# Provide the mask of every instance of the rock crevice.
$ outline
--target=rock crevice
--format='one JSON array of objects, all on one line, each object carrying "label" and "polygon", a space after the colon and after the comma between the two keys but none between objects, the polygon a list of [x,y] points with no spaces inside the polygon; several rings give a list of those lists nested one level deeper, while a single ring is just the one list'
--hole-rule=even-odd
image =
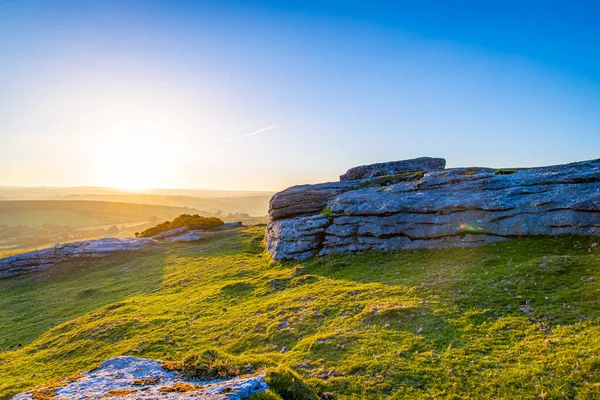
[{"label": "rock crevice", "polygon": [[387,250],[479,245],[530,235],[600,235],[600,159],[547,167],[514,169],[468,168],[444,169],[445,159],[424,158],[353,168],[341,177],[343,181],[311,185],[294,186],[274,195],[270,203],[270,222],[267,229],[267,247],[274,259],[303,259],[313,255],[366,250]]}]

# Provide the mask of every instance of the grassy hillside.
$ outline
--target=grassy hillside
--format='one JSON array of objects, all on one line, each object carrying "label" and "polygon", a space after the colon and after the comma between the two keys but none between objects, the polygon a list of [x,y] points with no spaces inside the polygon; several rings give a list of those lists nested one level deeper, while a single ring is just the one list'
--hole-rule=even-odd
[{"label": "grassy hillside", "polygon": [[162,252],[118,256],[98,261],[67,263],[37,275],[0,281],[0,397],[5,397],[47,381],[88,369],[108,358],[124,354],[178,361],[187,354],[215,347],[239,359],[269,368],[280,364],[300,373],[311,386],[334,393],[337,399],[406,399],[461,398],[594,399],[600,392],[600,254],[592,239],[575,237],[526,239],[478,248],[336,255],[299,262],[273,263],[262,251],[264,228],[255,227],[221,238],[203,242],[172,245]]}]

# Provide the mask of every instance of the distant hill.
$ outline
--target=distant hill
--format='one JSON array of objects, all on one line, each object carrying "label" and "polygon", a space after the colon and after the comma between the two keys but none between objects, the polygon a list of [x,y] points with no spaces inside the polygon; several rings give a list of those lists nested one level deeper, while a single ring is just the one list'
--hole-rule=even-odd
[{"label": "distant hill", "polygon": [[[136,232],[141,232],[159,222],[173,219],[183,214],[198,214],[202,216],[215,216],[216,214],[191,207],[150,204],[141,204],[130,202],[120,202],[77,200],[0,200],[0,253],[35,248],[72,241],[105,237],[133,237]],[[252,225],[267,222],[267,216],[250,216],[246,213],[229,211],[228,213],[221,212],[220,218],[226,221],[239,221],[247,225]],[[232,207],[236,204],[231,200]]]},{"label": "distant hill", "polygon": [[70,200],[27,200],[23,201],[0,201],[0,226],[42,226],[47,223],[76,228],[149,221],[151,218],[161,220],[173,218],[185,213],[208,215],[210,214],[192,208],[118,202]]},{"label": "distant hill", "polygon": [[151,205],[162,205],[176,207],[189,207],[215,214],[220,211],[223,215],[239,213],[245,213],[254,217],[267,215],[268,203],[274,192],[246,191],[206,190],[178,189],[152,189],[141,192],[132,192],[120,189],[97,187],[22,187],[0,186],[0,200],[80,200],[131,203],[137,203]]}]

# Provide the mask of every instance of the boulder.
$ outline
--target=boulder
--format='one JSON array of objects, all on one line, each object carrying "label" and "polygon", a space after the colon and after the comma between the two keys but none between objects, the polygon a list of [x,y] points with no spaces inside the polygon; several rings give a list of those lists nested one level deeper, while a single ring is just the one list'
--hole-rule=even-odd
[{"label": "boulder", "polygon": [[184,233],[182,234],[170,236],[165,238],[164,241],[167,242],[186,242],[195,241],[203,238],[204,236],[203,235],[204,231],[200,230],[190,230],[188,231],[184,231]]},{"label": "boulder", "polygon": [[100,239],[60,244],[50,248],[15,255],[0,259],[0,278],[23,274],[29,272],[43,270],[48,268],[60,262],[73,260],[83,258],[94,258],[107,256],[118,252],[146,250],[155,248],[159,246],[157,242],[148,238],[125,239],[113,238],[104,238]]},{"label": "boulder", "polygon": [[188,231],[188,229],[185,225],[181,227],[177,228],[164,232],[163,232],[152,237],[152,239],[159,240],[163,240],[170,237],[180,235]]},{"label": "boulder", "polygon": [[225,222],[224,225],[225,228],[234,228],[243,227],[243,223],[239,221],[235,221],[237,222]]},{"label": "boulder", "polygon": [[271,198],[269,206],[269,215],[272,220],[293,217],[298,215],[319,213],[325,207],[328,201],[337,195],[347,191],[356,189],[360,187],[362,183],[361,181],[345,181],[311,185],[306,185],[294,186],[276,194]]},{"label": "boulder", "polygon": [[396,175],[313,185],[296,186],[274,195],[271,201],[270,220],[267,229],[267,248],[275,260],[286,259],[301,259],[320,254],[369,250],[390,250],[478,245],[531,235],[600,235],[600,159],[548,167],[519,169],[459,168]]},{"label": "boulder", "polygon": [[188,242],[195,241],[203,239],[209,239],[228,236],[233,234],[234,231],[230,228],[219,227],[214,229],[208,230],[190,230],[180,235],[176,236],[171,236],[164,239],[164,242],[176,243],[179,242]]},{"label": "boulder", "polygon": [[379,163],[368,165],[358,166],[350,169],[344,174],[340,176],[340,181],[355,180],[391,175],[403,174],[403,173],[424,171],[425,172],[435,171],[444,169],[446,164],[446,160],[442,158],[423,157],[407,160]]},{"label": "boulder", "polygon": [[[258,374],[226,380],[201,381],[185,377],[173,371],[162,369],[163,361],[127,356],[123,356],[108,360],[101,364],[99,368],[84,373],[75,380],[66,380],[58,385],[46,389],[56,393],[51,398],[79,400],[101,398],[112,398],[137,400],[172,399],[239,400],[248,398],[254,394],[269,389],[264,379],[264,374]],[[14,396],[12,400],[31,400],[41,398],[34,390]]]}]

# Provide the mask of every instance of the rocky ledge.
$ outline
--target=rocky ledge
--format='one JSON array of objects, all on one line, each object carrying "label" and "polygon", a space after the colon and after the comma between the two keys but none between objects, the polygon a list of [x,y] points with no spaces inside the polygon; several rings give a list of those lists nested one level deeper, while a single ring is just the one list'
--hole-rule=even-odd
[{"label": "rocky ledge", "polygon": [[0,259],[0,278],[23,274],[28,272],[44,270],[60,262],[82,258],[103,257],[117,252],[147,250],[159,246],[158,242],[148,238],[133,239],[106,238],[100,239],[59,244],[53,247],[20,254]]},{"label": "rocky ledge", "polygon": [[103,257],[120,252],[147,250],[159,247],[161,243],[169,242],[173,243],[182,242],[188,242],[219,237],[229,234],[232,230],[243,227],[242,222],[227,222],[224,226],[208,230],[190,230],[186,227],[177,228],[157,235],[151,238],[107,238],[61,244],[57,244],[53,247],[15,255],[0,259],[0,278],[4,278],[47,269],[58,263],[78,259]]},{"label": "rocky ledge", "polygon": [[320,184],[295,186],[274,195],[270,202],[270,220],[267,230],[267,248],[275,260],[288,259],[304,259],[314,255],[367,250],[389,250],[478,245],[531,235],[600,235],[600,159],[547,167],[514,169],[462,168],[444,169],[445,159],[423,158],[353,168],[341,177],[341,181]]},{"label": "rocky ledge", "polygon": [[165,399],[191,400],[195,399],[218,400],[230,400],[245,399],[256,393],[269,389],[264,380],[264,374],[259,373],[251,376],[241,377],[228,380],[202,381],[187,378],[175,372],[162,369],[162,361],[127,356],[114,358],[104,362],[99,368],[82,374],[75,379],[66,379],[52,386],[38,388],[15,396],[12,400],[55,399],[69,399],[76,400],[105,398],[122,399],[142,399],[146,400]]}]

